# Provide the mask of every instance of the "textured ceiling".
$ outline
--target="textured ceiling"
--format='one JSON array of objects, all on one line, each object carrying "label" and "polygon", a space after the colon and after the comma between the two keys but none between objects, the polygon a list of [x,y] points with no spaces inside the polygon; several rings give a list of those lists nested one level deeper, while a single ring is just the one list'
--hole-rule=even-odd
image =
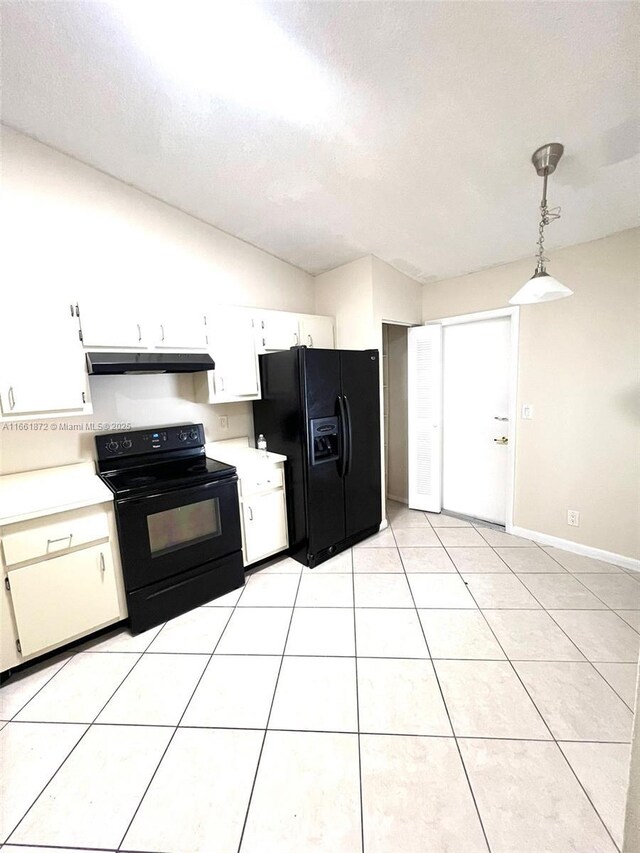
[{"label": "textured ceiling", "polygon": [[371,252],[422,282],[451,276],[534,254],[541,183],[528,159],[535,148],[548,141],[563,141],[566,154],[550,182],[549,203],[562,205],[563,218],[548,229],[547,247],[553,248],[597,238],[638,224],[638,70],[633,58],[638,41],[638,4],[610,2],[270,2],[255,7],[235,2],[81,2],[3,1],[2,118],[4,122],[314,274]]}]

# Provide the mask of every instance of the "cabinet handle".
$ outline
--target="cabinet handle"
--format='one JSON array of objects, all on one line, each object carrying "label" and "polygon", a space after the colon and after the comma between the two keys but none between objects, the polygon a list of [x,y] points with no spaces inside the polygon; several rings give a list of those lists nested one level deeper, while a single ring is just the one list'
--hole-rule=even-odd
[{"label": "cabinet handle", "polygon": [[104,574],[106,571],[106,566],[104,556],[102,552],[101,551],[99,556],[100,564],[100,571]]},{"label": "cabinet handle", "polygon": [[8,396],[10,408],[12,411],[15,407],[15,398],[13,386],[10,386],[8,392]]},{"label": "cabinet handle", "polygon": [[160,324],[161,334],[161,342],[164,342],[165,338],[164,324]]},{"label": "cabinet handle", "polygon": [[61,537],[53,539],[47,539],[46,553],[48,553],[50,545],[54,543],[68,539],[69,541],[67,547],[71,548],[73,534],[68,534],[68,535]]},{"label": "cabinet handle", "polygon": [[262,340],[262,344],[263,348],[266,348],[266,340],[263,336]]},{"label": "cabinet handle", "polygon": [[313,340],[311,335],[309,333],[307,336],[309,342],[309,346],[312,347],[313,347]]},{"label": "cabinet handle", "polygon": [[294,332],[295,343],[295,347],[299,345],[299,337],[297,332]]},{"label": "cabinet handle", "polygon": [[138,322],[136,325],[138,333],[138,342],[141,342],[142,338],[141,330],[141,326]]},{"label": "cabinet handle", "polygon": [[254,520],[252,509],[249,505],[248,509],[249,513],[249,520],[252,521]]},{"label": "cabinet handle", "polygon": [[223,392],[224,392],[224,377],[220,377],[220,391]]}]

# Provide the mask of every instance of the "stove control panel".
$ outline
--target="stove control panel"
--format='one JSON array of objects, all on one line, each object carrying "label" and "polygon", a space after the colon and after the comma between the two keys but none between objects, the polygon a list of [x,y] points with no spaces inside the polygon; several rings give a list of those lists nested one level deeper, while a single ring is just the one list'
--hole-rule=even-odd
[{"label": "stove control panel", "polygon": [[131,431],[124,433],[112,433],[95,436],[98,459],[103,460],[116,457],[139,455],[189,448],[198,448],[204,446],[204,430],[202,424],[188,424],[176,426]]}]

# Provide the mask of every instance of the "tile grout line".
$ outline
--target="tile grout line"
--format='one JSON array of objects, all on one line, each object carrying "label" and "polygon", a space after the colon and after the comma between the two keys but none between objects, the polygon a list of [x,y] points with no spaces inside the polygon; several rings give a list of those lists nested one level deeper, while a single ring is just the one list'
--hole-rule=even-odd
[{"label": "tile grout line", "polygon": [[240,853],[245,833],[262,757],[269,728],[269,723],[275,701],[279,680],[285,657],[285,653],[300,587],[303,574],[302,566],[298,578],[298,582],[295,595],[291,609],[291,613],[282,651],[280,663],[275,683],[272,697],[266,722],[265,721],[264,733],[258,756],[255,772],[248,800],[241,832],[238,844],[238,853]]},{"label": "tile grout line", "polygon": [[[53,679],[66,667],[75,656],[75,654],[71,654],[67,660],[63,662],[63,663],[38,690],[31,696],[26,701],[14,714],[7,722],[19,722],[14,718],[25,709],[28,705],[46,686],[50,684]],[[29,674],[27,669],[27,675]]]},{"label": "tile grout line", "polygon": [[360,714],[358,673],[358,657],[355,594],[355,575],[354,550],[352,546],[351,551],[352,579],[353,621],[354,643],[355,684],[356,690],[356,708],[357,730],[359,785],[360,810],[361,848],[362,853],[365,853],[364,828],[363,782],[362,779],[362,760],[361,737]]},{"label": "tile grout line", "polygon": [[[223,635],[227,628],[231,619],[246,588],[246,582],[231,611],[223,629],[220,634],[209,657],[209,659],[196,683],[177,723],[173,728],[174,729],[162,753],[150,778],[130,819],[120,842],[115,849],[120,851],[127,835],[153,781],[156,776],[169,748],[175,737],[185,713],[197,690],[219,644]],[[151,641],[154,642],[156,638],[161,633],[162,628]]]},{"label": "tile grout line", "polygon": [[487,849],[491,853],[491,849],[480,811],[466,766],[461,751],[451,717],[437,672],[431,654],[427,638],[420,617],[419,611],[415,603],[414,595],[407,574],[397,541],[392,530],[392,533],[403,568],[405,579],[411,595],[414,605],[414,611],[418,620],[425,644],[429,655],[429,659],[434,676],[446,713],[461,764],[475,808]]},{"label": "tile grout line", "polygon": [[[470,589],[469,591],[485,621],[494,636],[516,676],[551,736],[553,742],[564,759],[570,770],[608,835],[617,850],[619,849],[611,833],[581,781],[573,768],[541,711],[534,700],[512,661],[506,653],[499,639],[493,630],[491,625],[485,615],[482,608],[478,606],[473,594]],[[539,604],[543,611],[546,612],[540,601],[529,591]]]},{"label": "tile grout line", "polygon": [[[534,706],[545,726],[549,732],[558,750],[564,759],[569,768],[579,785],[600,821],[604,828],[607,834],[610,838],[616,849],[616,850],[620,850],[606,824],[602,818],[598,810],[589,796],[581,781],[578,777],[575,771],[571,765],[568,759],[554,735],[549,726],[546,720],[540,711],[525,685],[516,669],[511,660],[505,651],[497,636],[493,630],[484,613],[482,608],[479,607],[477,602],[471,591],[465,581],[465,584],[478,609],[482,615],[490,630],[505,655],[506,659],[509,663],[516,676],[520,682],[527,695]],[[523,585],[540,605],[540,606],[545,613],[546,609],[531,591],[523,584]],[[489,545],[489,546],[498,557],[502,559],[501,555],[497,553],[497,552],[493,546]],[[581,650],[574,644],[570,637],[568,638],[581,654],[582,654]],[[464,578],[458,569],[461,578],[464,583]],[[607,683],[603,676],[599,672],[598,674]],[[451,558],[447,550],[447,555]],[[556,620],[552,621],[557,624]],[[425,636],[425,642],[426,640],[426,634]],[[502,560],[504,561],[506,565],[506,561]],[[591,663],[590,661],[587,662]],[[435,665],[434,668],[435,671]],[[444,701],[444,695],[443,698]],[[465,770],[466,773],[466,767]]]},{"label": "tile grout line", "polygon": [[[127,679],[131,673],[137,666],[145,652],[141,652],[131,668],[124,676],[115,688],[107,700],[99,709],[93,720],[88,723],[64,723],[67,725],[86,725],[86,728],[78,740],[51,776],[19,820],[6,838],[5,844],[9,843],[12,836],[51,783],[84,739],[101,713]],[[66,668],[66,664],[55,673],[54,677],[62,670]],[[82,652],[76,652],[70,659],[74,658]]]}]

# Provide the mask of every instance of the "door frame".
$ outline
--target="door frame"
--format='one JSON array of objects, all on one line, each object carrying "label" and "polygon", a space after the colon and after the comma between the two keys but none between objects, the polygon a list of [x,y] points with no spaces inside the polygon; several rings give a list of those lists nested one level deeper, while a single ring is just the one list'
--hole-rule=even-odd
[{"label": "door frame", "polygon": [[379,349],[380,359],[379,376],[380,398],[380,442],[381,464],[381,499],[382,519],[380,527],[381,531],[388,526],[386,509],[387,497],[387,482],[385,466],[385,453],[384,444],[386,436],[386,431],[384,423],[384,396],[383,347],[384,325],[392,325],[407,329],[424,324],[393,320],[388,320],[383,317],[379,323]]},{"label": "door frame", "polygon": [[[424,325],[434,325],[449,326],[505,317],[510,318],[510,354],[509,377],[509,393],[508,454],[507,467],[505,531],[509,533],[513,530],[514,522],[516,448],[517,397],[518,381],[519,329],[519,321],[520,311],[519,307],[509,307],[477,312],[426,321]],[[444,349],[443,351],[443,372],[444,370]]]}]

